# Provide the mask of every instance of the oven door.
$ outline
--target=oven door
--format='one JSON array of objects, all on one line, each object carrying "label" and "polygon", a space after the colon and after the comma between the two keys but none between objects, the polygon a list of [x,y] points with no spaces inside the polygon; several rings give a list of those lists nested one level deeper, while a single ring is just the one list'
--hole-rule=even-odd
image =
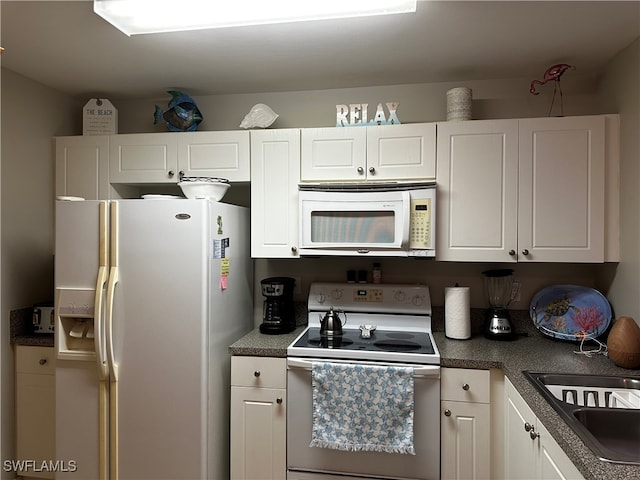
[{"label": "oven door", "polygon": [[[440,471],[440,366],[409,365],[414,368],[414,441],[415,455],[371,452],[353,452],[313,447],[309,447],[312,434],[312,392],[311,367],[313,361],[328,361],[310,359],[288,358],[287,365],[287,447],[288,479],[327,478],[332,474],[376,478],[438,480]],[[371,363],[354,361],[350,363]],[[385,365],[376,361],[375,365]]]}]

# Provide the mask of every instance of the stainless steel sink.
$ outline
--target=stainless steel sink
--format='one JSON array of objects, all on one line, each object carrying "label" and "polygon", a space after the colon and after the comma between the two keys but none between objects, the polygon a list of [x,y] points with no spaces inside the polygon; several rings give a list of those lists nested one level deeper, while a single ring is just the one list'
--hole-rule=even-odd
[{"label": "stainless steel sink", "polygon": [[574,431],[601,460],[616,463],[640,465],[640,378],[616,376],[604,376],[550,373],[523,371],[525,376],[561,416]]}]

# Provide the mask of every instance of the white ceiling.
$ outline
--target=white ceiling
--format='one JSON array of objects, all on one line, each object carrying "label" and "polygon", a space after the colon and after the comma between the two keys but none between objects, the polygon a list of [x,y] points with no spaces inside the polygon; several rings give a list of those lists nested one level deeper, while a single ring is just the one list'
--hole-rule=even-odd
[{"label": "white ceiling", "polygon": [[93,13],[91,1],[0,1],[0,40],[3,47],[2,66],[59,90],[78,97],[136,98],[163,95],[167,89],[176,88],[194,95],[203,95],[308,90],[380,85],[519,78],[541,79],[545,70],[554,63],[570,63],[578,69],[565,75],[598,75],[611,58],[640,35],[640,1],[577,1],[559,2],[420,0],[415,14],[277,25],[229,28],[225,29],[127,37]]}]

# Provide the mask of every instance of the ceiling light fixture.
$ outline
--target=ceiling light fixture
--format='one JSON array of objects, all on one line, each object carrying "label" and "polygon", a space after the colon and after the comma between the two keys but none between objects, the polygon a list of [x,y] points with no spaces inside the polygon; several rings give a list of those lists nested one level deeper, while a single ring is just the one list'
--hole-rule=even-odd
[{"label": "ceiling light fixture", "polygon": [[123,32],[128,35],[228,27],[315,20],[319,20],[415,12],[417,0],[183,0],[179,1],[173,0],[94,0],[94,12]]}]

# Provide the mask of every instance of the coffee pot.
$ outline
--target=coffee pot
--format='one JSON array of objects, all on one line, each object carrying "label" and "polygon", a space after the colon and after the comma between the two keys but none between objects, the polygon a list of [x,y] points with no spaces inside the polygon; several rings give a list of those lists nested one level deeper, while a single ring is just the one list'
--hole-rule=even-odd
[{"label": "coffee pot", "polygon": [[272,277],[261,280],[262,295],[264,296],[263,311],[263,321],[260,327],[260,332],[266,334],[283,334],[291,332],[295,329],[295,309],[293,299],[293,293],[295,285],[295,279],[288,277]]},{"label": "coffee pot", "polygon": [[[320,322],[320,332],[321,336],[338,336],[342,335],[342,328],[343,324],[340,318],[338,313],[331,306],[329,310],[322,318],[322,314],[319,314]],[[346,324],[346,313],[345,318],[344,324]]]}]

